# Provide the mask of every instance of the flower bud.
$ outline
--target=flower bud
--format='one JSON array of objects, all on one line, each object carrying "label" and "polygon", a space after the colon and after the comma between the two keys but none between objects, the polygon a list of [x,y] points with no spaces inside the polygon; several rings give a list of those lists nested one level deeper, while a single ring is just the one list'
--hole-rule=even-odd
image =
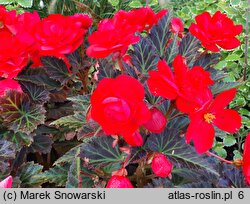
[{"label": "flower bud", "polygon": [[150,131],[154,133],[161,133],[165,127],[167,122],[166,117],[162,114],[161,110],[160,112],[157,108],[154,108],[150,109],[151,114],[151,118],[148,122],[144,124],[145,128],[146,128]]},{"label": "flower bud", "polygon": [[108,182],[106,188],[133,188],[133,186],[128,178],[124,176],[113,175]]},{"label": "flower bud", "polygon": [[152,170],[156,176],[161,177],[163,177],[164,178],[169,176],[172,170],[172,164],[167,158],[164,154],[159,153],[155,155],[152,161],[152,162],[151,166]]}]

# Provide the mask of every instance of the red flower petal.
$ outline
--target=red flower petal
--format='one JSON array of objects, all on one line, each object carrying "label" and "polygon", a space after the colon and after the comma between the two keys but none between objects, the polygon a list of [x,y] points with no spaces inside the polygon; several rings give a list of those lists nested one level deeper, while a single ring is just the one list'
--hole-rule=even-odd
[{"label": "red flower petal", "polygon": [[233,37],[231,38],[226,38],[222,40],[217,41],[216,43],[222,48],[228,50],[233,49],[239,46],[240,46],[241,43],[237,38]]},{"label": "red flower petal", "polygon": [[245,177],[247,183],[250,184],[250,132],[249,132],[246,138],[244,145],[243,161],[243,173]]},{"label": "red flower petal", "polygon": [[4,95],[5,93],[5,91],[10,90],[16,90],[20,92],[22,92],[22,91],[21,87],[17,81],[10,79],[3,79],[5,80],[0,80],[0,97]]},{"label": "red flower petal", "polygon": [[0,182],[0,188],[11,188],[12,186],[12,176],[8,176],[8,177],[4,179],[4,180]]},{"label": "red flower petal", "polygon": [[183,82],[186,77],[186,75],[189,69],[187,65],[186,66],[185,58],[180,55],[177,55],[174,60],[173,63],[174,70],[175,76],[176,81],[179,83]]},{"label": "red flower petal", "polygon": [[116,96],[124,98],[131,101],[142,101],[144,98],[145,94],[144,89],[141,83],[137,82],[139,81],[134,78],[126,75],[119,75],[115,80],[113,86],[114,91]]},{"label": "red flower petal", "polygon": [[222,130],[226,131],[230,133],[234,133],[238,131],[240,129],[241,125],[241,117],[237,111],[229,109],[224,109],[226,110],[222,110],[217,112],[216,111],[215,118],[213,121],[214,125],[215,125]]},{"label": "red flower petal", "polygon": [[142,137],[138,131],[135,131],[135,132],[131,134],[127,133],[122,135],[124,139],[129,145],[134,146],[142,146],[144,142]]},{"label": "red flower petal", "polygon": [[160,60],[158,63],[157,68],[158,66],[158,71],[149,71],[149,78],[147,81],[148,86],[151,93],[156,96],[161,96],[171,100],[175,99],[177,97],[177,93],[178,89],[175,83],[175,81],[173,73],[171,69],[164,60]]},{"label": "red flower petal", "polygon": [[215,113],[217,111],[219,111],[223,109],[232,101],[236,94],[236,90],[234,87],[233,89],[227,90],[222,92],[216,96],[216,97],[212,103],[209,109],[210,112]]},{"label": "red flower petal", "polygon": [[191,140],[193,140],[195,149],[199,154],[203,153],[207,151],[212,147],[214,139],[215,131],[214,132],[214,127],[210,124],[204,121],[205,120],[201,117],[205,114],[204,113],[200,113],[198,117],[196,116],[195,118],[191,119],[191,121],[188,127],[186,134],[186,140],[188,144]]}]

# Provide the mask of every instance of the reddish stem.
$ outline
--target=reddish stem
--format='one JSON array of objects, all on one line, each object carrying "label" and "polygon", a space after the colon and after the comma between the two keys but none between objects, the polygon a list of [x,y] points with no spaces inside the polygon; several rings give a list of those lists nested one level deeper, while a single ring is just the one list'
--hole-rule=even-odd
[{"label": "reddish stem", "polygon": [[209,156],[212,156],[216,158],[225,163],[229,164],[233,164],[233,161],[230,161],[223,158],[215,154],[208,151],[208,152],[205,153]]}]

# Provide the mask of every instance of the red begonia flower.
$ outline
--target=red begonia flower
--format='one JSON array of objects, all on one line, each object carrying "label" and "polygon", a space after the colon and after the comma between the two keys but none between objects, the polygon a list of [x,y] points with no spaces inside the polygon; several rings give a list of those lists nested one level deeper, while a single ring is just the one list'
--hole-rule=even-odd
[{"label": "red begonia flower", "polygon": [[[196,66],[191,69],[189,69],[185,62],[185,57],[184,59],[181,55],[177,55],[173,62],[174,73],[164,60],[160,60],[157,65],[158,71],[153,70],[149,72],[149,78],[147,82],[149,89],[153,95],[157,96],[161,96],[170,100],[175,100],[176,98],[177,108],[181,111],[187,113],[191,112],[196,109],[203,105],[207,100],[211,99],[212,94],[208,87],[214,83],[210,77],[210,73],[206,71],[200,66]],[[207,96],[206,100],[204,101],[205,97],[200,98],[200,95]]]},{"label": "red begonia flower", "polygon": [[161,111],[154,107],[155,108],[150,109],[151,114],[151,118],[148,122],[144,124],[144,128],[145,127],[150,131],[154,133],[161,133],[165,127],[167,122],[167,119],[166,118]]},{"label": "red begonia flower", "polygon": [[10,79],[2,79],[4,80],[0,80],[0,97],[4,95],[5,93],[5,91],[10,90],[16,90],[20,92],[22,92],[22,90],[20,86],[17,81]]},{"label": "red begonia flower", "polygon": [[111,135],[122,135],[127,143],[133,146],[140,146],[143,144],[143,140],[141,136],[137,131],[139,127],[146,123],[150,118],[150,112],[146,105],[143,101],[145,93],[142,85],[135,79],[129,76],[121,75],[114,79],[110,78],[106,78],[100,81],[96,89],[93,93],[91,97],[91,115],[92,119],[99,123],[106,134]]},{"label": "red begonia flower", "polygon": [[112,53],[116,52],[120,52],[121,56],[125,54],[129,45],[133,44],[139,41],[139,36],[135,36],[135,32],[141,32],[144,30],[150,30],[152,26],[158,22],[160,18],[168,12],[167,10],[162,10],[156,14],[155,14],[151,8],[141,8],[139,9],[134,9],[130,11],[125,11],[121,10],[116,13],[112,19],[105,19],[100,22],[96,31],[88,37],[88,42],[89,40],[90,45],[87,49],[87,55],[94,58],[104,58]]},{"label": "red begonia flower", "polygon": [[180,20],[182,19],[176,18],[172,18],[171,23],[171,31],[174,33],[178,33],[176,34],[180,33],[184,31],[184,25],[182,21]]},{"label": "red begonia flower", "polygon": [[91,18],[87,15],[80,14],[76,14],[72,16],[64,16],[60,14],[53,14],[43,19],[35,25],[35,32],[34,36],[41,56],[55,56],[60,58],[64,58],[64,54],[68,54],[74,52],[82,43],[84,39],[84,35],[92,23]]},{"label": "red begonia flower", "polygon": [[244,145],[243,160],[243,173],[245,177],[245,179],[248,185],[249,183],[250,185],[250,132],[249,132],[246,138]]},{"label": "red begonia flower", "polygon": [[95,58],[104,58],[114,52],[118,52],[125,53],[127,50],[128,46],[135,43],[139,41],[139,36],[135,36],[134,34],[134,30],[130,31],[130,27],[126,26],[116,26],[111,19],[104,19],[99,23],[97,31],[96,31],[90,35],[89,34],[88,40],[90,44],[90,46],[88,47],[86,52],[88,56]]},{"label": "red begonia flower", "polygon": [[21,40],[21,38],[12,35],[11,33],[7,32],[0,32],[0,77],[8,78],[12,78],[16,77],[19,72],[27,65],[29,59],[28,52],[31,46],[30,42],[25,41]]},{"label": "red begonia flower", "polygon": [[149,31],[152,27],[153,25],[157,24],[160,19],[169,11],[165,10],[162,10],[159,12],[155,14],[153,10],[151,8],[147,7],[142,7],[144,8],[134,9],[130,11],[125,11],[121,10],[116,13],[113,18],[114,24],[118,26],[122,26],[129,27],[132,32],[137,32],[135,31],[141,32],[144,30]]},{"label": "red begonia flower", "polygon": [[230,133],[234,133],[240,129],[241,125],[241,118],[239,114],[234,110],[228,109],[224,109],[232,100],[235,96],[236,92],[236,89],[231,89],[221,93],[213,100],[205,105],[199,110],[189,115],[190,121],[186,134],[186,142],[189,143],[192,139],[196,149],[198,153],[203,153],[209,150],[212,146],[215,134],[215,131],[213,125],[217,126],[220,129],[226,131]]},{"label": "red begonia flower", "polygon": [[133,186],[129,179],[127,177],[123,176],[113,175],[108,182],[106,186],[106,188],[133,188]]},{"label": "red begonia flower", "polygon": [[168,177],[172,171],[173,164],[172,166],[172,164],[167,158],[164,154],[158,153],[154,156],[151,166],[152,170],[156,176],[166,178],[164,177]]},{"label": "red begonia flower", "polygon": [[242,31],[243,28],[242,25],[234,25],[234,22],[229,18],[228,18],[226,14],[223,14],[219,11],[217,11],[212,17],[208,12],[204,12],[200,14],[195,17],[196,23],[192,23],[189,28],[190,33],[199,39],[204,47],[209,50],[215,52],[219,52],[220,50],[218,46],[226,50],[235,48],[239,46],[240,42],[235,36],[239,35]]},{"label": "red begonia flower", "polygon": [[12,186],[12,176],[8,176],[8,177],[1,181],[0,182],[0,188],[11,188]]}]

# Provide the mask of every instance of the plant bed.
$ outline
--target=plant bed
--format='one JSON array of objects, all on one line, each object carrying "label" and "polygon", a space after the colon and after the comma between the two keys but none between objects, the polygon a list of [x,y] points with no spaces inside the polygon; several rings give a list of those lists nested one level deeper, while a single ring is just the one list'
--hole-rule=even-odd
[{"label": "plant bed", "polygon": [[[114,15],[107,16],[92,5],[93,1],[88,4],[79,1],[71,1],[63,6],[65,14],[46,14],[43,7],[36,11],[23,9],[19,1],[9,3],[7,8],[17,9],[10,11],[3,6],[0,7],[0,165],[0,187],[37,187],[52,188],[56,187],[77,188],[152,188],[167,187],[210,188],[249,187],[250,179],[250,135],[244,117],[249,107],[238,107],[231,103],[236,96],[237,90],[249,85],[248,79],[233,81],[228,80],[228,69],[217,69],[226,53],[238,48],[242,43],[237,37],[243,32],[243,26],[236,23],[224,13],[218,11],[211,13],[205,11],[197,15],[191,24],[185,26],[181,19],[174,16],[173,11],[165,9],[159,10],[156,4],[151,5],[156,11],[147,6],[122,10],[122,4],[107,4]],[[47,9],[56,13],[56,6],[60,7],[60,3],[53,1]],[[136,3],[128,5],[135,7]]]}]

